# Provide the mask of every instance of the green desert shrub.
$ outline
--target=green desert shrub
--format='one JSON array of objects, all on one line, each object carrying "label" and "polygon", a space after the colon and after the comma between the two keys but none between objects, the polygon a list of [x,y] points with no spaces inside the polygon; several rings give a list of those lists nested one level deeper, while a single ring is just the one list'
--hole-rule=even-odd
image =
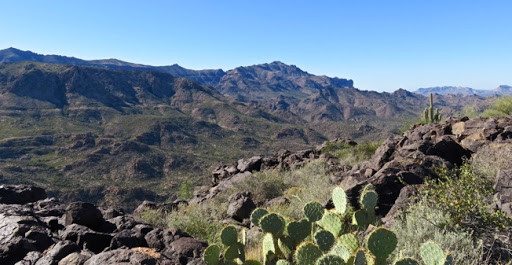
[{"label": "green desert shrub", "polygon": [[438,178],[427,180],[420,190],[420,195],[421,199],[430,205],[435,206],[449,215],[452,223],[477,232],[484,231],[490,229],[501,229],[511,224],[511,219],[507,218],[504,212],[497,210],[490,210],[489,208],[492,203],[493,185],[493,181],[486,177],[476,174],[473,170],[470,164],[467,162],[458,168],[450,169],[442,168],[438,169]]},{"label": "green desert shrub", "polygon": [[198,205],[192,205],[182,206],[176,211],[169,213],[166,217],[166,226],[179,228],[196,238],[204,240],[210,243],[216,243],[218,240],[218,235],[223,227],[222,221],[227,207],[227,203],[224,203],[215,201],[211,201]]},{"label": "green desert shrub", "polygon": [[498,98],[494,100],[488,109],[483,112],[482,116],[489,117],[501,116],[505,116],[512,115],[512,96],[504,96]]},{"label": "green desert shrub", "polygon": [[337,143],[329,143],[320,151],[323,153],[329,153],[333,155],[339,159],[342,165],[347,165],[352,166],[364,161],[370,159],[378,147],[380,146],[381,142],[366,142],[353,146],[342,142]]},{"label": "green desert shrub", "polygon": [[448,250],[460,264],[469,265],[479,265],[480,260],[484,252],[481,240],[475,240],[471,233],[456,227],[452,222],[452,217],[445,211],[431,206],[427,203],[422,202],[413,205],[396,218],[393,224],[392,230],[396,233],[398,240],[397,252],[395,252],[395,258],[404,257],[413,257],[420,260],[419,251],[422,243],[432,240],[440,245],[442,249]]}]

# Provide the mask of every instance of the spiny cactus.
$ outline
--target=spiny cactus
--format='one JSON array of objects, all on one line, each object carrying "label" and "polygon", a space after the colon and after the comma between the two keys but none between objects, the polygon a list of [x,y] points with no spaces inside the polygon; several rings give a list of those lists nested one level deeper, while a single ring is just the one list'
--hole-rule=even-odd
[{"label": "spiny cactus", "polygon": [[323,253],[322,252],[318,246],[311,242],[304,242],[298,246],[296,251],[294,255],[294,258],[297,264],[302,265],[306,265],[315,264],[316,260],[320,258],[321,257]]},{"label": "spiny cactus", "polygon": [[289,236],[296,242],[300,242],[304,241],[307,237],[311,235],[311,231],[312,227],[310,222],[305,219],[303,219],[299,221],[293,221],[287,224],[287,225],[286,229]]},{"label": "spiny cactus", "polygon": [[289,261],[281,259],[282,260],[278,260],[276,263],[276,265],[291,265]]},{"label": "spiny cactus", "polygon": [[262,246],[263,258],[263,263],[266,264],[268,260],[273,260],[276,254],[276,248],[274,238],[271,233],[266,233],[263,238]]},{"label": "spiny cactus", "polygon": [[350,233],[346,234],[344,234],[340,236],[337,240],[337,243],[346,247],[350,252],[350,253],[354,253],[360,246],[359,240],[358,240],[356,236]]},{"label": "spiny cactus", "polygon": [[335,239],[334,235],[330,232],[325,230],[320,230],[315,233],[314,238],[315,242],[322,251],[326,252],[330,250],[334,244],[335,243]]},{"label": "spiny cactus", "polygon": [[238,233],[235,227],[233,226],[225,226],[221,232],[221,242],[226,246],[230,246],[235,245],[238,241]]},{"label": "spiny cactus", "polygon": [[419,262],[416,260],[412,258],[402,258],[400,259],[396,261],[395,261],[394,265],[419,265]]},{"label": "spiny cactus", "polygon": [[220,259],[219,257],[221,249],[220,248],[218,245],[209,245],[205,250],[203,255],[203,259],[207,265],[217,265],[220,263]]},{"label": "spiny cactus", "polygon": [[319,223],[322,227],[324,229],[330,232],[336,237],[338,237],[343,231],[343,222],[341,218],[338,214],[331,212],[327,212],[326,211]]},{"label": "spiny cactus", "polygon": [[303,211],[307,219],[311,222],[315,222],[320,220],[324,214],[325,210],[324,208],[320,203],[316,202],[310,202],[304,205]]},{"label": "spiny cactus", "polygon": [[426,265],[449,265],[453,264],[453,258],[450,254],[445,254],[444,252],[438,244],[432,241],[426,241],[420,248],[420,255],[422,259]]},{"label": "spiny cactus", "polygon": [[332,193],[332,200],[335,207],[337,213],[341,215],[345,214],[347,210],[348,205],[348,201],[347,196],[345,192],[342,188],[338,187],[335,187]]},{"label": "spiny cactus", "polygon": [[340,256],[344,261],[347,261],[350,256],[354,251],[352,251],[347,247],[338,243],[334,245],[329,252],[329,254]]},{"label": "spiny cactus", "polygon": [[261,218],[267,214],[268,214],[268,211],[262,208],[257,208],[252,212],[250,217],[251,221],[254,225],[259,227],[259,222]]},{"label": "spiny cactus", "polygon": [[281,254],[286,258],[290,258],[292,254],[295,247],[295,241],[288,236],[280,236],[282,237],[278,238],[278,246]]},{"label": "spiny cactus", "polygon": [[438,107],[434,112],[433,101],[433,93],[430,93],[430,107],[429,107],[424,110],[424,118],[426,123],[431,123],[440,122],[442,118],[440,114],[439,115],[439,111]]},{"label": "spiny cactus", "polygon": [[386,264],[386,260],[390,254],[394,251],[397,245],[397,238],[394,232],[386,228],[380,227],[372,231],[369,235],[366,242],[367,247],[370,251],[376,258],[377,265]]},{"label": "spiny cactus", "polygon": [[340,257],[335,255],[326,254],[318,259],[316,263],[316,265],[345,265],[345,264],[344,260]]},{"label": "spiny cactus", "polygon": [[269,213],[261,218],[259,222],[260,224],[261,229],[266,233],[270,233],[277,238],[281,236],[284,231],[286,224],[284,218],[279,215],[275,213]]}]

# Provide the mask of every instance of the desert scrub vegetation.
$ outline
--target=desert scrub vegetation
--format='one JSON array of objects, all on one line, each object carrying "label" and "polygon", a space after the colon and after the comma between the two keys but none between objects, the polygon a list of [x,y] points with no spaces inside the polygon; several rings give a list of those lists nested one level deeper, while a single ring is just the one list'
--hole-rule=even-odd
[{"label": "desert scrub vegetation", "polygon": [[380,141],[376,142],[365,142],[355,145],[351,145],[347,143],[341,142],[328,142],[325,147],[320,151],[323,153],[329,153],[338,158],[343,166],[344,165],[353,166],[366,160],[370,159],[378,147],[380,146],[381,142]]},{"label": "desert scrub vegetation", "polygon": [[438,169],[438,178],[427,180],[420,190],[421,198],[428,204],[436,206],[443,211],[449,214],[453,224],[459,225],[473,231],[478,232],[484,229],[501,229],[512,224],[511,220],[502,211],[489,209],[492,203],[492,196],[494,192],[493,185],[493,181],[485,176],[478,175],[474,172],[473,168],[469,162],[465,162],[462,166],[451,169],[442,168]]},{"label": "desert scrub vegetation", "polygon": [[457,264],[480,265],[481,258],[484,254],[482,239],[474,238],[472,233],[464,230],[456,226],[452,223],[452,218],[449,214],[442,210],[431,206],[428,203],[420,202],[411,206],[408,210],[401,213],[395,220],[392,226],[392,230],[397,234],[398,241],[397,252],[394,253],[395,258],[410,257],[420,259],[418,251],[423,243],[429,240],[432,240],[440,245],[442,249],[450,251],[456,261],[465,261]]},{"label": "desert scrub vegetation", "polygon": [[223,226],[222,221],[227,218],[226,211],[228,206],[227,202],[230,195],[238,192],[251,191],[254,201],[260,204],[271,199],[283,196],[289,200],[289,204],[270,206],[278,210],[284,215],[291,218],[297,218],[302,215],[303,204],[308,201],[317,201],[325,204],[329,199],[333,187],[330,180],[331,174],[324,162],[317,161],[306,164],[301,168],[289,170],[274,170],[254,173],[254,175],[234,184],[227,192],[223,192],[213,199],[200,205],[181,206],[175,211],[168,213],[156,211],[148,211],[141,216],[143,221],[162,227],[177,227],[197,238],[213,243],[219,242],[218,235]]},{"label": "desert scrub vegetation", "polygon": [[489,108],[485,110],[482,114],[482,116],[486,117],[505,116],[512,115],[512,96],[503,96],[496,99],[494,99]]}]

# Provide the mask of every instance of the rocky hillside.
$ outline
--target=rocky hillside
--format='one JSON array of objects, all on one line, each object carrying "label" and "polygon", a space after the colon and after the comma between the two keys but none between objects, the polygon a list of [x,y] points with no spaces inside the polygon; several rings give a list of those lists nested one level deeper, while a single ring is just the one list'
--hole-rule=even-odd
[{"label": "rocky hillside", "polygon": [[28,186],[8,186],[0,185],[0,264],[6,265],[21,264],[90,265],[101,264],[105,265],[124,264],[202,264],[201,255],[206,243],[191,237],[179,229],[162,229],[137,221],[133,216],[112,208],[99,208],[91,204],[81,202],[63,203],[54,198],[47,198],[44,189]]},{"label": "rocky hillside", "polygon": [[492,90],[475,89],[468,87],[462,87],[448,86],[436,87],[420,88],[413,92],[427,96],[431,93],[442,95],[449,95],[447,94],[456,95],[477,95],[483,97],[487,97],[508,95],[512,95],[512,87],[507,85],[501,85],[496,88]]}]

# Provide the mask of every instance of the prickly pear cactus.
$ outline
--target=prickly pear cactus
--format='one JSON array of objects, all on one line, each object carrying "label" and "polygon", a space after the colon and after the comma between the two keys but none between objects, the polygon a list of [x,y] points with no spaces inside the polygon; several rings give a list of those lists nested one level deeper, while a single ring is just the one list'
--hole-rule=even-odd
[{"label": "prickly pear cactus", "polygon": [[345,265],[345,263],[343,259],[339,256],[328,254],[326,254],[318,259],[316,263],[316,265]]},{"label": "prickly pear cactus", "polygon": [[275,242],[273,237],[271,233],[266,233],[263,238],[262,246],[263,258],[263,264],[267,264],[267,261],[273,260],[276,254],[276,249]]},{"label": "prickly pear cactus", "polygon": [[308,220],[304,219],[303,219],[299,221],[293,221],[287,224],[287,225],[286,229],[289,236],[296,242],[300,242],[304,241],[307,237],[311,235],[311,228],[312,230],[311,224]]},{"label": "prickly pear cactus", "polygon": [[259,227],[259,222],[261,218],[267,214],[268,214],[268,211],[262,208],[256,208],[251,214],[250,219],[251,221],[254,225]]},{"label": "prickly pear cactus", "polygon": [[295,244],[294,240],[289,237],[284,235],[279,238],[278,239],[278,246],[281,253],[287,259],[291,257]]},{"label": "prickly pear cactus", "polygon": [[397,238],[395,233],[388,229],[383,227],[379,227],[371,232],[368,237],[366,244],[371,253],[375,256],[378,265],[382,264],[386,264],[386,260],[390,254],[394,251],[397,245]]},{"label": "prickly pear cactus", "polygon": [[350,233],[349,233],[341,235],[337,240],[337,243],[342,245],[346,247],[350,252],[350,253],[354,253],[360,246],[360,242],[359,241],[355,235]]},{"label": "prickly pear cactus", "polygon": [[218,265],[220,261],[219,257],[221,249],[220,248],[218,245],[209,245],[205,250],[203,255],[203,259],[207,265]]},{"label": "prickly pear cactus", "polygon": [[400,259],[396,261],[395,261],[394,265],[419,265],[419,262],[416,260],[412,258],[402,258]]},{"label": "prickly pear cactus", "polygon": [[323,216],[320,222],[319,222],[322,227],[323,228],[328,231],[332,233],[335,237],[338,237],[343,231],[343,222],[341,218],[338,214],[331,212],[327,211]]},{"label": "prickly pear cactus", "polygon": [[378,196],[376,192],[374,191],[369,190],[361,194],[360,201],[361,208],[367,211],[374,211],[375,207],[377,206]]},{"label": "prickly pear cactus", "polygon": [[310,222],[315,222],[320,220],[324,214],[325,210],[323,206],[320,203],[316,202],[309,202],[304,206],[303,210],[306,217]]},{"label": "prickly pear cactus", "polygon": [[269,213],[261,218],[259,222],[260,224],[261,229],[266,233],[270,233],[276,237],[277,238],[281,236],[284,231],[286,223],[285,222],[284,218],[279,215],[275,213]]},{"label": "prickly pear cactus", "polygon": [[340,256],[344,261],[347,261],[350,256],[354,251],[350,251],[347,247],[338,243],[334,245],[329,252],[329,254]]},{"label": "prickly pear cactus", "polygon": [[356,226],[361,229],[366,229],[366,227],[373,222],[375,218],[371,216],[371,213],[369,213],[366,211],[362,209],[354,212],[352,218],[352,224]]},{"label": "prickly pear cactus", "polygon": [[331,232],[324,230],[319,230],[321,231],[317,231],[314,235],[314,238],[315,242],[322,251],[326,252],[330,250],[334,244],[335,242],[335,238]]},{"label": "prickly pear cactus", "polygon": [[238,241],[238,233],[235,227],[233,226],[225,226],[221,232],[221,239],[222,243],[226,246],[230,246],[235,245]]},{"label": "prickly pear cactus", "polygon": [[281,259],[282,260],[278,260],[276,263],[276,265],[291,265],[289,261]]},{"label": "prickly pear cactus", "polygon": [[348,205],[348,201],[347,196],[344,190],[340,187],[335,187],[332,193],[332,200],[335,207],[336,212],[341,215],[343,215],[346,213]]},{"label": "prickly pear cactus", "polygon": [[446,261],[446,256],[444,252],[438,244],[432,241],[426,241],[420,248],[420,255],[423,261],[426,265],[445,265]]},{"label": "prickly pear cactus", "polygon": [[315,264],[316,260],[320,258],[323,254],[319,247],[314,244],[315,243],[309,242],[304,242],[298,246],[296,251],[294,255],[295,260],[298,265],[308,265]]}]

